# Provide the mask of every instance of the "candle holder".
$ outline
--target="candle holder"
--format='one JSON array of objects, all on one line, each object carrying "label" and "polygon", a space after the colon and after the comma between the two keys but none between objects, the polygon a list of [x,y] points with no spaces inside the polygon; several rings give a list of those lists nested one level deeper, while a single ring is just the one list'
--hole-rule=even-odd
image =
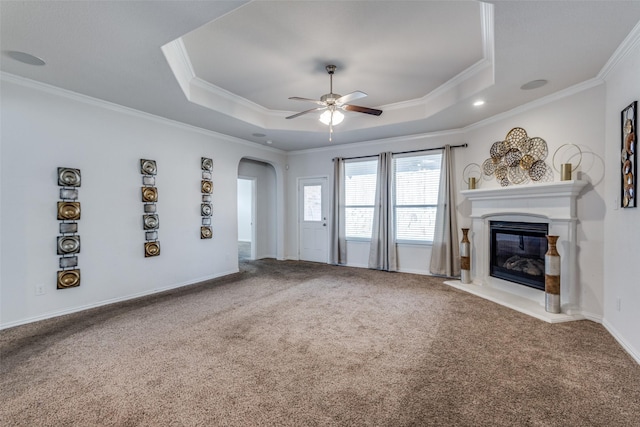
[{"label": "candle holder", "polygon": [[[575,144],[562,144],[554,153],[552,163],[554,168],[560,175],[561,181],[565,181],[572,180],[572,173],[580,166],[582,159],[582,152],[579,146]],[[573,146],[578,151],[570,155],[567,155],[568,150]],[[578,161],[574,167],[571,161],[578,155]],[[560,164],[560,168],[557,167],[556,158]]]},{"label": "candle holder", "polygon": [[469,163],[463,170],[462,177],[463,175],[463,180],[467,185],[468,189],[476,189],[479,184],[480,180],[482,176],[482,168],[479,164],[475,163]]}]

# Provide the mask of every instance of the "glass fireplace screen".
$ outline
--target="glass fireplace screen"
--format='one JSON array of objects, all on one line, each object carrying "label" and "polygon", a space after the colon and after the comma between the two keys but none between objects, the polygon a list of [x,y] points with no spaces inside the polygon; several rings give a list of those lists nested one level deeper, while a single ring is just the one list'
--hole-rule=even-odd
[{"label": "glass fireplace screen", "polygon": [[547,241],[545,236],[548,232],[548,223],[534,223],[499,221],[490,221],[490,232],[491,236],[490,243],[490,275],[498,278],[538,289],[544,290],[545,280],[545,254],[547,250]]}]

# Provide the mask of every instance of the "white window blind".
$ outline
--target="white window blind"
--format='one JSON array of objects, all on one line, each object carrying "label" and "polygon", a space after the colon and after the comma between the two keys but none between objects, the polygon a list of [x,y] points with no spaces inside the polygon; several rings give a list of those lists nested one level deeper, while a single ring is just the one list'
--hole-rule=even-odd
[{"label": "white window blind", "polygon": [[441,153],[429,154],[395,157],[395,200],[396,240],[400,242],[404,241],[415,242],[433,242],[440,179]]},{"label": "white window blind", "polygon": [[372,225],[376,187],[377,165],[377,159],[373,160],[357,161],[351,161],[345,162],[345,229],[347,238],[364,239],[370,239],[372,232]]}]

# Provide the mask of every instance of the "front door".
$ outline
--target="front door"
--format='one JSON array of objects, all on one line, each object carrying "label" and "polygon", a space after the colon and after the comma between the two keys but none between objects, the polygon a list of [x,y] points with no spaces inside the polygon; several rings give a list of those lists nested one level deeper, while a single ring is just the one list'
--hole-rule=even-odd
[{"label": "front door", "polygon": [[327,214],[327,178],[311,178],[301,179],[299,182],[299,254],[301,260],[327,263],[328,259],[328,237]]}]

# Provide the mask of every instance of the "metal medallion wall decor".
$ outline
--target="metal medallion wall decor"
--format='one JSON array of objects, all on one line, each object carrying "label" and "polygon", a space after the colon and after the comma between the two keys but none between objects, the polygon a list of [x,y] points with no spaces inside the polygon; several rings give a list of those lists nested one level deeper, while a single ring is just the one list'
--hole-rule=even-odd
[{"label": "metal medallion wall decor", "polygon": [[81,185],[81,173],[79,169],[60,167],[57,169],[58,179],[58,186],[60,186],[60,199],[62,200],[57,202],[57,218],[60,222],[59,229],[60,234],[57,238],[57,255],[60,255],[59,264],[60,269],[57,273],[57,289],[65,289],[80,286],[80,269],[77,268],[78,264],[78,255],[80,252],[80,236],[77,234],[78,230],[78,221],[81,216],[81,206],[78,200],[78,189]]},{"label": "metal medallion wall decor", "polygon": [[489,179],[493,176],[501,186],[508,186],[512,184],[524,184],[530,181],[553,181],[553,172],[545,161],[548,154],[548,148],[546,142],[540,137],[528,137],[526,130],[519,127],[510,130],[503,141],[494,142],[489,151],[490,157],[484,161],[481,167],[484,178]]},{"label": "metal medallion wall decor", "polygon": [[622,142],[621,160],[622,164],[621,169],[621,207],[626,208],[637,207],[637,199],[635,196],[635,189],[637,185],[637,166],[636,139],[637,102],[636,100],[621,112],[621,127]]},{"label": "metal medallion wall decor", "polygon": [[156,180],[157,166],[155,160],[140,159],[140,169],[142,176],[141,200],[143,204],[143,228],[145,234],[144,257],[151,257],[160,255],[160,243],[158,239],[159,218],[157,212],[158,190],[156,186]]},{"label": "metal medallion wall decor", "polygon": [[201,186],[202,200],[200,209],[201,213],[200,239],[211,239],[213,235],[211,224],[212,206],[212,197],[213,189],[212,174],[213,164],[212,159],[203,157],[201,159],[201,165],[202,175]]}]

